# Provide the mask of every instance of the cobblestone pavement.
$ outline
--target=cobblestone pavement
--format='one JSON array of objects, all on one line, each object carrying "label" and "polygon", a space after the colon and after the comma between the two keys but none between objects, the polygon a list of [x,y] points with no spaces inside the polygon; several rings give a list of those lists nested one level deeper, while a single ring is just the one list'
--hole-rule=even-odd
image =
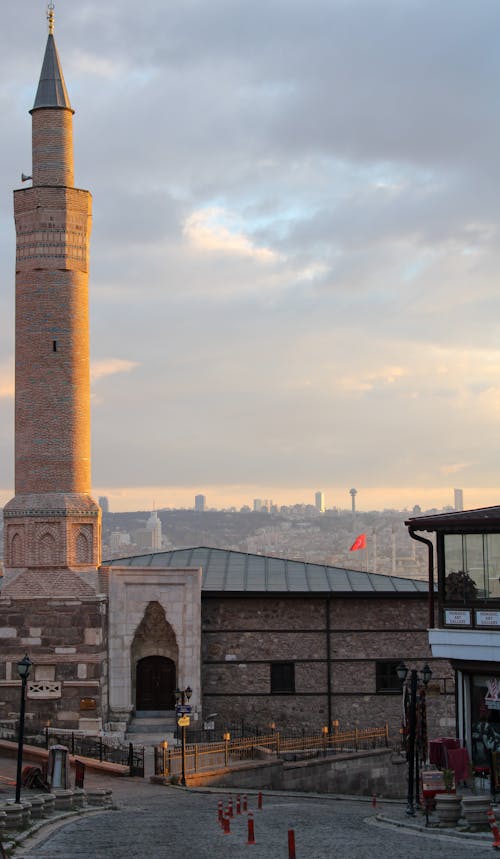
[{"label": "cobblestone pavement", "polygon": [[385,856],[413,859],[440,859],[452,853],[455,859],[476,859],[491,850],[491,842],[424,834],[377,823],[377,809],[362,801],[265,795],[262,812],[256,809],[256,796],[248,799],[254,814],[256,847],[247,844],[248,828],[246,816],[232,818],[230,835],[224,835],[217,821],[218,794],[196,793],[141,783],[135,790],[120,797],[121,789],[115,792],[120,809],[73,821],[31,846],[27,843],[15,855],[29,859],[71,859],[75,857],[98,859],[126,859],[130,857],[148,859],[210,859],[256,856],[260,859],[279,859],[288,857],[288,828],[294,828],[297,859],[333,859],[370,859]]},{"label": "cobblestone pavement", "polygon": [[[117,809],[69,819],[63,825],[56,823],[25,841],[15,852],[15,859],[155,859],[238,859],[250,856],[260,859],[288,859],[288,829],[294,829],[297,859],[376,859],[386,856],[395,859],[442,859],[452,855],[454,859],[475,859],[491,853],[491,839],[488,834],[481,837],[447,836],[437,832],[427,833],[409,828],[402,803],[381,802],[377,808],[361,800],[264,793],[263,810],[258,811],[256,794],[248,795],[248,805],[254,816],[256,846],[247,845],[248,826],[246,814],[232,819],[230,835],[224,835],[217,821],[218,801],[222,799],[225,805],[230,794],[226,792],[201,792],[150,784],[147,780],[109,777],[88,773],[86,780],[88,786],[111,787]],[[13,762],[0,761],[0,777],[7,778],[13,774]],[[13,789],[0,779],[0,799],[8,798]],[[392,820],[404,827],[392,825],[387,820]]]}]

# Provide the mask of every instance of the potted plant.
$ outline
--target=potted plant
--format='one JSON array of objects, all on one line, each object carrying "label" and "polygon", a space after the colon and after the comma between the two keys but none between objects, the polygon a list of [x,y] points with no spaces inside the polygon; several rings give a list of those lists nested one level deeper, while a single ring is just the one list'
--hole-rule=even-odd
[{"label": "potted plant", "polygon": [[451,571],[445,578],[445,590],[446,599],[452,601],[467,601],[476,599],[477,595],[477,586],[475,582],[467,572],[461,570],[457,571]]}]

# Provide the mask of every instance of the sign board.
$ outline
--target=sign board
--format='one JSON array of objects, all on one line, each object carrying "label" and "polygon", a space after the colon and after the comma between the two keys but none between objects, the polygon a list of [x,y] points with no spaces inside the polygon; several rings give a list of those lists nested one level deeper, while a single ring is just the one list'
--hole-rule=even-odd
[{"label": "sign board", "polygon": [[457,610],[445,609],[445,624],[451,626],[471,626],[471,611],[467,609],[463,610]]},{"label": "sign board", "polygon": [[428,796],[432,796],[439,792],[444,792],[445,788],[442,771],[435,770],[433,771],[425,771],[421,772],[422,790],[424,797]]},{"label": "sign board", "polygon": [[177,723],[179,727],[188,727],[190,724],[190,719],[189,715],[182,715],[178,718]]},{"label": "sign board", "polygon": [[476,626],[485,626],[500,627],[500,612],[496,611],[481,611],[479,610],[475,612]]},{"label": "sign board", "polygon": [[215,721],[213,720],[209,720],[204,722],[204,730],[208,731],[215,730]]},{"label": "sign board", "polygon": [[192,705],[186,704],[182,704],[184,705],[177,705],[176,708],[176,714],[179,715],[185,715],[189,714],[189,716],[192,712]]}]

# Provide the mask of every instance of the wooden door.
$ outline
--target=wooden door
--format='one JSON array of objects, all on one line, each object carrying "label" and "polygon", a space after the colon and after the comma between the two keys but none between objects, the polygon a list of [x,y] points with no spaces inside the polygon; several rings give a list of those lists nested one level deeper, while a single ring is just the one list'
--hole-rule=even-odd
[{"label": "wooden door", "polygon": [[136,710],[173,710],[175,706],[176,675],[175,664],[172,660],[159,656],[150,656],[142,659],[137,663],[136,684]]}]

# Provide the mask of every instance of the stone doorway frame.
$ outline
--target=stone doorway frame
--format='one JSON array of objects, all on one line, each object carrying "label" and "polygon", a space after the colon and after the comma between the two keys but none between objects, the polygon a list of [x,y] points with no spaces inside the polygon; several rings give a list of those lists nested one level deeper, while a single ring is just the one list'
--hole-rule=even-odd
[{"label": "stone doorway frame", "polygon": [[[117,725],[126,725],[135,709],[135,689],[132,682],[134,672],[132,647],[136,633],[144,617],[148,604],[155,602],[164,610],[166,621],[172,628],[178,648],[177,671],[177,683],[180,688],[191,686],[193,691],[191,702],[193,710],[192,720],[195,725],[201,713],[201,568],[165,568],[108,566],[102,569],[109,579],[109,621],[108,625],[109,669],[109,721]],[[172,653],[158,651],[156,646],[149,653],[144,650],[140,655],[162,655],[172,658]]]}]

